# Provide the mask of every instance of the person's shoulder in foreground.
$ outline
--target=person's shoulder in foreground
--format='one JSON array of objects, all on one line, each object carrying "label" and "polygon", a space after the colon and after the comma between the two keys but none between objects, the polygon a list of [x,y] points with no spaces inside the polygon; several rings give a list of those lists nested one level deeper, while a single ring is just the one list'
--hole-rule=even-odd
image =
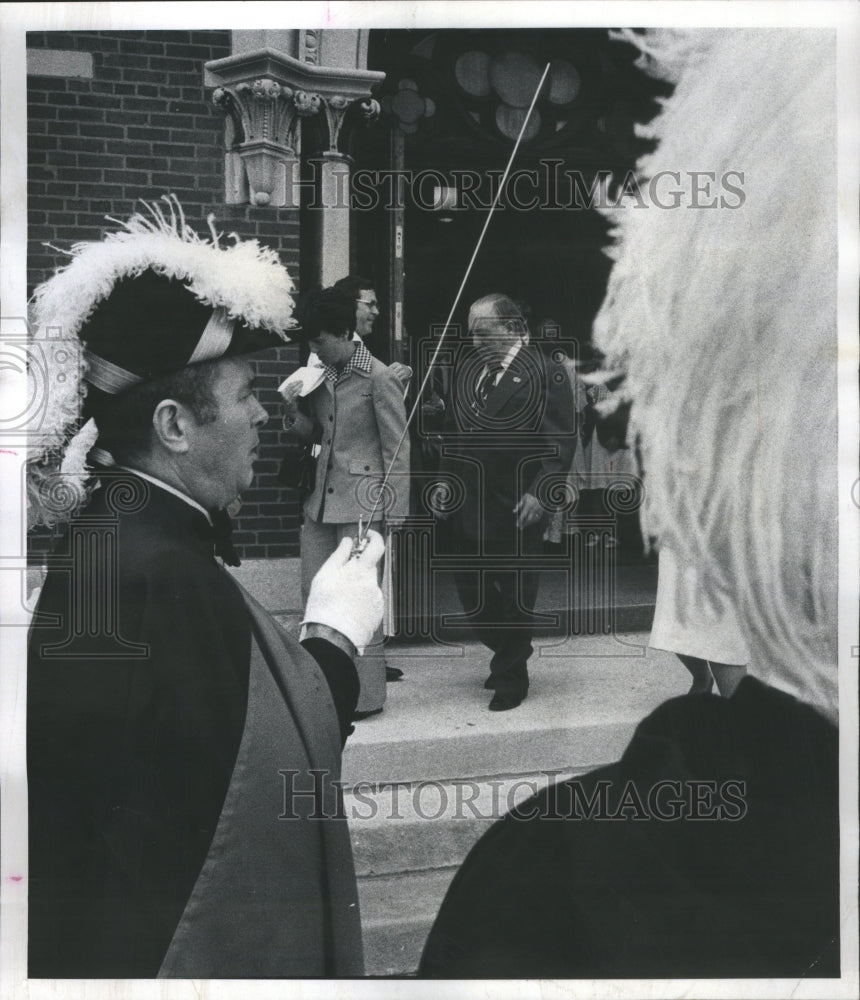
[{"label": "person's shoulder in foreground", "polygon": [[515,808],[479,841],[454,879],[424,950],[419,976],[446,978],[798,977],[839,975],[838,741],[836,728],[806,704],[747,677],[730,700],[707,696],[677,698],[664,704],[641,723],[620,762],[550,787]]}]

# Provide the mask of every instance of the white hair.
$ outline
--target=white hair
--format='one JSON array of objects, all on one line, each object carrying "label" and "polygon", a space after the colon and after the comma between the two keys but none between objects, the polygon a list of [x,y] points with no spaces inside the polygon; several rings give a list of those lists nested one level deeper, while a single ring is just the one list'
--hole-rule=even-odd
[{"label": "white hair", "polygon": [[[663,171],[742,172],[742,195],[730,201],[738,207],[689,207],[690,199],[675,209],[617,209],[612,219],[619,224],[614,266],[593,337],[610,365],[628,372],[624,392],[633,401],[631,423],[642,444],[646,495],[643,515],[645,530],[698,566],[708,598],[726,597],[735,605],[751,654],[751,673],[815,705],[832,719],[836,713],[836,599],[837,589],[836,426],[837,422],[835,33],[827,31],[735,29],[692,33],[688,64],[677,72],[677,88],[652,128],[660,146],[638,166],[645,179]],[[674,34],[662,48],[674,52],[674,68],[684,41]],[[660,59],[660,35],[645,50]]]},{"label": "white hair", "polygon": [[502,293],[491,293],[473,302],[469,309],[468,320],[468,327],[470,332],[481,319],[489,319],[496,320],[506,328],[511,335],[516,335],[528,340],[528,326],[520,308],[513,299]]}]

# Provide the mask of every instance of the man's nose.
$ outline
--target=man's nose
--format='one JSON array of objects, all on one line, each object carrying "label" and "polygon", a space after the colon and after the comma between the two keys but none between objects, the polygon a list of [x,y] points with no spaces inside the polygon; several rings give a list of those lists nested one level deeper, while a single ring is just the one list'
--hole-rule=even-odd
[{"label": "man's nose", "polygon": [[268,421],[269,417],[268,413],[257,398],[255,397],[256,408],[253,417],[252,422],[252,426],[259,427],[263,425]]}]

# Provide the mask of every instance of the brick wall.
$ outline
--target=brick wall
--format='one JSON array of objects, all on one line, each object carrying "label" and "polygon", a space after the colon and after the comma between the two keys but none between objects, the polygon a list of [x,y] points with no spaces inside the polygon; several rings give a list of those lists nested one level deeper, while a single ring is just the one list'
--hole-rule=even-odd
[{"label": "brick wall", "polygon": [[[203,63],[231,54],[228,31],[139,31],[131,32],[28,32],[27,48],[79,51],[93,54],[93,79],[28,75],[28,282],[30,291],[64,261],[63,254],[43,244],[63,249],[80,240],[99,240],[111,226],[104,217],[126,218],[135,210],[135,199],[152,200],[169,191],[178,195],[190,224],[205,234],[207,214],[215,213],[219,230],[256,238],[277,250],[296,281],[299,269],[299,218],[296,210],[224,205],[224,121],[203,85]],[[261,450],[254,487],[246,493],[236,527],[237,548],[247,558],[298,555],[299,504],[294,492],[278,487],[277,474],[284,435],[274,418],[261,434]],[[271,414],[277,413],[277,384],[298,360],[295,347],[287,347],[256,362],[261,400]],[[33,538],[34,553],[45,549],[44,537]]]}]

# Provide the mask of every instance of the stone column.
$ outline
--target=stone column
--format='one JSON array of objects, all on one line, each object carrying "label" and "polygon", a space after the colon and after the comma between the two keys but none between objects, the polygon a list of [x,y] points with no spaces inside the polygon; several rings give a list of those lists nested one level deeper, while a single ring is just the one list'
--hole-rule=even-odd
[{"label": "stone column", "polygon": [[[351,129],[376,118],[380,109],[370,90],[384,80],[384,73],[334,65],[318,65],[331,48],[331,59],[341,62],[361,56],[359,32],[353,40],[338,38],[338,46],[326,45],[325,32],[284,32],[278,43],[291,46],[301,57],[268,47],[249,49],[206,64],[205,84],[214,88],[212,101],[225,112],[225,202],[277,207],[308,207],[307,224],[314,231],[302,234],[304,245],[313,246],[316,259],[307,263],[310,278],[328,284],[349,272],[349,178],[352,161],[345,145]],[[239,42],[271,41],[268,32],[261,40],[241,31]]]},{"label": "stone column", "polygon": [[320,255],[318,279],[323,286],[328,286],[350,272],[350,174],[353,162],[348,152],[348,132],[360,125],[375,119],[379,113],[379,104],[373,99],[355,101],[342,93],[321,97],[325,127],[314,132],[318,140],[318,150],[306,152],[314,166],[314,200],[311,204],[314,210],[310,217],[318,238]]}]

